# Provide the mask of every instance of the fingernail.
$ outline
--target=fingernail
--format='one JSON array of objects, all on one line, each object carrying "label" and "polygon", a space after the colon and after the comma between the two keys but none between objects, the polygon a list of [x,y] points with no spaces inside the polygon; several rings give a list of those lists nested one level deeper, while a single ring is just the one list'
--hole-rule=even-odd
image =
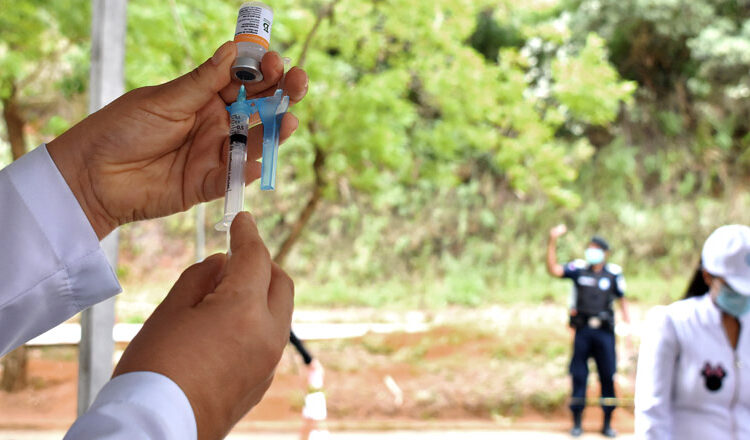
[{"label": "fingernail", "polygon": [[221,64],[226,57],[230,54],[231,50],[231,44],[227,44],[225,43],[215,52],[211,59],[212,64],[217,66]]}]

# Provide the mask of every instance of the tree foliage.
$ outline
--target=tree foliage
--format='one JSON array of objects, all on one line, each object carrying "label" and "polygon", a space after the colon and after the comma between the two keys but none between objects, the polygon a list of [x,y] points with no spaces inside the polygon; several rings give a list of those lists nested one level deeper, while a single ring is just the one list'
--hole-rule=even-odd
[{"label": "tree foliage", "polygon": [[[710,187],[714,193],[733,189],[732,179],[748,175],[747,166],[750,162],[750,118],[750,75],[750,61],[747,50],[750,46],[750,4],[746,1],[722,0],[677,1],[669,0],[576,0],[561,3],[560,14],[574,30],[572,40],[580,39],[589,32],[596,32],[606,40],[613,64],[624,77],[636,80],[640,86],[637,96],[640,104],[628,115],[633,124],[628,127],[630,141],[640,144],[647,154],[657,148],[673,148],[682,151],[675,154],[682,163],[676,173],[694,176],[693,192]],[[726,172],[715,172],[724,167]],[[666,164],[661,169],[672,168]]]},{"label": "tree foliage", "polygon": [[4,12],[0,18],[0,102],[2,106],[7,138],[12,147],[13,157],[21,156],[28,146],[27,132],[38,134],[32,141],[37,142],[46,135],[56,135],[68,127],[68,120],[78,117],[80,113],[78,106],[70,105],[72,98],[84,92],[88,61],[87,41],[89,30],[90,2],[71,0],[49,3],[30,0],[14,1],[3,0],[0,5]]},{"label": "tree foliage", "polygon": [[[614,232],[613,242],[626,249],[618,258],[636,255],[645,261],[671,255],[671,266],[686,263],[699,236],[724,219],[742,220],[741,215],[721,207],[722,201],[744,187],[750,163],[749,89],[750,8],[744,1],[668,0],[444,1],[276,0],[272,48],[304,65],[310,77],[310,95],[293,109],[301,121],[299,132],[280,150],[279,189],[272,194],[248,191],[248,205],[258,216],[272,246],[295,254],[288,264],[294,272],[322,282],[350,276],[362,282],[415,273],[421,279],[444,280],[454,288],[479,291],[493,285],[492,276],[505,287],[536,271],[541,230],[564,218],[580,232],[639,231],[629,235]],[[30,125],[51,136],[84,115],[84,107],[62,111],[84,95],[87,78],[89,2],[69,0],[47,3],[26,0],[1,4],[7,12],[0,19],[0,97],[7,97],[13,83],[26,84],[18,96]],[[128,88],[166,81],[202,62],[223,41],[231,39],[239,1],[135,0],[129,1],[126,79]],[[715,217],[711,222],[690,222],[690,205],[701,205]],[[65,106],[35,106],[41,95]],[[680,243],[665,251],[659,236]]]},{"label": "tree foliage", "polygon": [[31,0],[14,1],[2,0],[0,7],[4,12],[0,17],[0,97],[8,97],[12,84],[28,86],[34,85],[23,92],[33,95],[45,91],[43,87],[51,82],[53,86],[60,86],[57,82],[65,75],[75,71],[74,64],[80,60],[78,46],[88,40],[90,27],[90,2],[77,0],[66,0],[51,2],[43,2]]},{"label": "tree foliage", "polygon": [[[495,174],[505,176],[513,187],[522,192],[545,192],[558,202],[576,204],[575,196],[565,190],[565,184],[575,178],[577,167],[585,156],[585,139],[568,140],[556,136],[562,122],[557,109],[541,112],[538,99],[526,93],[526,62],[510,51],[497,62],[481,55],[470,43],[477,24],[491,3],[468,1],[407,2],[403,1],[375,2],[349,0],[336,3],[334,11],[321,25],[308,48],[306,67],[311,77],[311,95],[298,110],[310,130],[296,141],[295,145],[316,144],[327,154],[325,175],[330,191],[343,180],[360,190],[379,191],[393,184],[412,184],[426,179],[454,186],[465,178],[460,171],[480,160],[487,160]],[[588,48],[586,53],[558,63],[556,90],[574,115],[593,123],[607,123],[616,117],[618,101],[628,96],[628,91],[620,92],[619,79],[611,68],[607,71],[602,48]],[[575,69],[588,69],[591,80],[602,87],[575,87]],[[281,23],[291,16],[299,27],[299,15],[308,17],[302,28],[312,29],[315,10],[280,16]],[[293,56],[302,50],[299,34],[280,37]],[[606,94],[608,110],[595,106],[583,107],[585,101],[593,102]]]}]

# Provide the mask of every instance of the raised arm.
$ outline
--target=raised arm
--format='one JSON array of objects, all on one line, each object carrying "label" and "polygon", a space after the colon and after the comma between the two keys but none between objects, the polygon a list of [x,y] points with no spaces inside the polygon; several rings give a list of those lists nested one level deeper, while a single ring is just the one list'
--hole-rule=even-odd
[{"label": "raised arm", "polygon": [[562,277],[564,274],[564,267],[558,263],[556,251],[558,238],[567,232],[567,228],[563,223],[552,228],[549,233],[549,240],[547,250],[546,266],[549,274],[556,277]]}]

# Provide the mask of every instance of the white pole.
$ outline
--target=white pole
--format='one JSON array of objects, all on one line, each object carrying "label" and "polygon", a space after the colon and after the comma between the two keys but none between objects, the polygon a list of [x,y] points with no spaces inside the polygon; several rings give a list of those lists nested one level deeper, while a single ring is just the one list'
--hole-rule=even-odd
[{"label": "white pole", "polygon": [[[89,92],[89,112],[93,113],[118,97],[124,92],[124,64],[127,0],[92,0],[91,61]],[[99,391],[109,379],[112,373],[114,344],[112,334],[114,323],[114,297],[84,311],[81,316],[81,342],[79,350],[78,415],[83,414],[89,407]],[[100,242],[113,269],[117,267],[118,241],[118,231],[116,230]]]}]

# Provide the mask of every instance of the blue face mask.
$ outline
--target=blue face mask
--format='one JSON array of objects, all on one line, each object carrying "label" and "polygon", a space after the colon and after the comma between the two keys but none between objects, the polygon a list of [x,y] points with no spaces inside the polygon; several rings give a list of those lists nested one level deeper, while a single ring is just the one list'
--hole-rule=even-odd
[{"label": "blue face mask", "polygon": [[735,317],[739,317],[750,311],[750,296],[743,295],[736,292],[723,283],[716,298],[716,302],[723,311]]},{"label": "blue face mask", "polygon": [[593,247],[588,247],[585,252],[585,258],[587,262],[591,265],[595,265],[603,263],[605,258],[605,253],[602,249]]}]

